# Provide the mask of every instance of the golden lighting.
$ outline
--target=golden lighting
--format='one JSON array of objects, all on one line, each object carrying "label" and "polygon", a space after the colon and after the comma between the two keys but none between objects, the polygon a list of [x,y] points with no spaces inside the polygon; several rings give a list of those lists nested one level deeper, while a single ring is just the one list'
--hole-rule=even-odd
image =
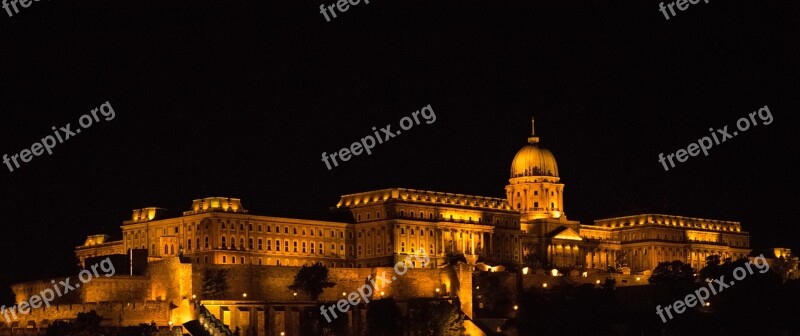
[{"label": "golden lighting", "polygon": [[636,280],[637,282],[640,281],[641,278],[640,277],[636,277]]},{"label": "golden lighting", "polygon": [[247,293],[244,293],[242,294],[243,298],[247,298]]},{"label": "golden lighting", "polygon": [[711,306],[710,305],[710,302],[706,302],[705,305],[707,307]]},{"label": "golden lighting", "polygon": [[548,286],[548,284],[547,283],[543,283],[542,286],[543,288],[547,288]]},{"label": "golden lighting", "polygon": [[381,291],[380,294],[382,296],[386,295],[385,294],[385,292]]},{"label": "golden lighting", "polygon": [[192,299],[196,299],[198,297],[196,295],[192,295]]},{"label": "golden lighting", "polygon": [[519,306],[518,308],[518,305],[514,305],[513,308],[515,311],[518,310]]},{"label": "golden lighting", "polygon": [[600,280],[596,280],[596,284],[600,285],[598,284],[600,284]]},{"label": "golden lighting", "polygon": [[582,277],[586,278],[587,276],[588,278],[588,272],[584,271],[582,274]]},{"label": "golden lighting", "polygon": [[293,294],[293,296],[297,297],[295,296],[299,295],[295,292]]},{"label": "golden lighting", "polygon": [[[342,292],[342,295],[343,297],[346,296],[346,292]],[[295,295],[296,295],[296,294],[295,293]]]},{"label": "golden lighting", "polygon": [[558,276],[559,273],[557,269],[552,269],[551,271],[551,275],[555,277]]},{"label": "golden lighting", "polygon": [[527,275],[529,272],[529,267],[526,267],[522,269],[522,271],[523,275]]},{"label": "golden lighting", "polygon": [[440,291],[439,287],[438,289],[437,287],[435,290],[436,293],[439,293]]}]

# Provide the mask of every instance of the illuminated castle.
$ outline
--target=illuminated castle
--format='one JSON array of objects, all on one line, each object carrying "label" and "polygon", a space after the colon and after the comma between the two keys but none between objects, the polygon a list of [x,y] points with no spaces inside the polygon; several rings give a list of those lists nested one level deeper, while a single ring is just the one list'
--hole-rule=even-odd
[{"label": "illuminated castle", "polygon": [[[79,302],[151,302],[152,307],[109,306],[106,315],[119,316],[126,324],[147,323],[151,317],[155,322],[182,324],[203,315],[194,310],[205,280],[202,275],[207,268],[229,271],[229,286],[221,301],[202,301],[225,325],[257,330],[257,335],[297,334],[300,306],[285,290],[299,266],[321,263],[328,267],[338,286],[323,293],[321,300],[339,300],[338,293],[349,292],[383,268],[424,252],[430,256],[430,264],[414,265],[415,276],[403,278],[380,295],[402,300],[440,296],[458,297],[464,314],[472,318],[472,273],[479,259],[478,268],[484,270],[499,265],[537,264],[554,268],[600,274],[610,267],[638,274],[651,270],[661,261],[682,260],[698,270],[709,255],[738,259],[749,255],[749,235],[738,222],[703,219],[661,214],[645,214],[596,220],[592,225],[566,219],[564,200],[565,184],[561,182],[554,154],[541,146],[532,124],[532,135],[512,160],[506,199],[399,188],[377,190],[341,196],[335,210],[348,215],[348,220],[313,220],[250,214],[239,199],[223,197],[198,198],[181,216],[169,216],[165,210],[153,207],[134,210],[130,219],[122,222],[122,240],[110,241],[103,235],[91,235],[75,252],[83,268],[99,257],[114,256],[126,263],[127,275],[109,278],[83,287]],[[38,283],[15,285],[18,303],[33,294]],[[469,265],[445,266],[452,256],[463,254]],[[52,308],[31,319],[46,320],[55,318]],[[59,317],[77,313],[71,305],[68,310],[55,310]],[[351,326],[364,316],[352,313]],[[135,269],[149,269],[138,274]]]}]

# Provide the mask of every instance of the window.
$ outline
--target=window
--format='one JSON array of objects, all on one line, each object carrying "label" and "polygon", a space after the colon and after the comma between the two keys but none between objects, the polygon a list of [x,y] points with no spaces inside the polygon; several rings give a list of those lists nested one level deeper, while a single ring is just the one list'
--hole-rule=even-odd
[{"label": "window", "polygon": [[236,256],[232,256],[232,263],[235,264],[236,262]]},{"label": "window", "polygon": [[314,230],[312,228],[310,231],[309,229],[310,236],[314,236],[315,234]]},{"label": "window", "polygon": [[221,229],[226,229],[226,225],[224,221],[221,223]]},{"label": "window", "polygon": [[179,233],[179,227],[175,226],[177,227],[174,227],[174,233],[177,234]]},{"label": "window", "polygon": [[315,243],[312,242],[310,245],[310,251],[313,255],[315,252]]},{"label": "window", "polygon": [[244,223],[241,223],[240,226],[240,230],[243,231],[244,231]]},{"label": "window", "polygon": [[249,224],[249,228],[248,226],[249,231],[253,231],[253,224]]},{"label": "window", "polygon": [[405,251],[405,243],[403,242],[401,242],[401,253],[404,253]]},{"label": "window", "polygon": [[405,215],[404,210],[401,210],[400,213],[400,217],[404,217]]},{"label": "window", "polygon": [[361,221],[361,216],[359,213],[357,216],[357,221]]},{"label": "window", "polygon": [[204,246],[206,249],[209,248],[209,239],[206,235],[206,237],[204,237]]},{"label": "window", "polygon": [[410,235],[413,235],[411,236],[415,235],[415,231],[414,229],[410,229],[409,231]]},{"label": "window", "polygon": [[538,195],[538,191],[534,191],[533,195],[534,193],[534,195]]},{"label": "window", "polygon": [[539,206],[538,202],[534,202],[534,206],[535,210],[537,208],[539,208]]},{"label": "window", "polygon": [[[280,249],[280,240],[277,240],[275,241],[276,251],[278,251],[279,253]],[[268,241],[268,250],[269,248],[269,239]]]},{"label": "window", "polygon": [[320,228],[320,230],[318,230],[318,235],[319,237],[323,237],[323,232]]},{"label": "window", "polygon": [[168,255],[168,245],[165,245],[164,248],[164,255]]},{"label": "window", "polygon": [[192,249],[192,241],[193,240],[189,239],[187,241],[187,249],[190,250]]},{"label": "window", "polygon": [[276,226],[275,233],[280,233],[280,226]]},{"label": "window", "polygon": [[331,230],[330,233],[330,237],[333,238],[335,237],[335,233],[334,230]]},{"label": "window", "polygon": [[302,242],[302,253],[307,253],[306,246],[306,242]]},{"label": "window", "polygon": [[222,263],[226,263],[227,261],[227,260],[226,256],[222,256]]},{"label": "window", "polygon": [[370,220],[370,213],[367,213],[366,215],[366,219],[369,220]]},{"label": "window", "polygon": [[289,230],[288,227],[284,227],[284,234],[289,234]]},{"label": "window", "polygon": [[297,235],[297,229],[295,228],[293,228],[293,234],[296,235]]},{"label": "window", "polygon": [[304,229],[302,229],[302,235],[305,236],[306,234],[306,230]]},{"label": "window", "polygon": [[258,224],[257,228],[258,232],[262,232],[262,228],[263,228],[261,224]]},{"label": "window", "polygon": [[263,250],[263,241],[260,237],[258,240],[258,248],[259,250]]},{"label": "window", "polygon": [[239,247],[242,249],[244,249],[244,238],[240,238],[239,241]]},{"label": "window", "polygon": [[290,241],[286,240],[284,242],[284,250],[285,252],[289,252],[289,242]]},{"label": "window", "polygon": [[400,232],[401,235],[405,234],[405,232],[404,228],[402,228],[401,227]]},{"label": "window", "polygon": [[266,232],[271,233],[272,229],[271,231],[271,226],[267,225],[266,228]]},{"label": "window", "polygon": [[221,244],[222,248],[226,248],[226,238],[227,237],[223,236],[221,238]]},{"label": "window", "polygon": [[379,211],[377,212],[376,213],[376,219],[380,219],[381,217],[381,212]]},{"label": "window", "polygon": [[294,241],[293,244],[293,252],[298,252],[298,246],[297,241]]},{"label": "window", "polygon": [[244,264],[245,262],[245,257],[241,257],[241,261],[240,264]]},{"label": "window", "polygon": [[251,249],[255,248],[254,247],[254,240],[253,238],[249,238],[248,244],[248,248]]},{"label": "window", "polygon": [[262,265],[262,258],[258,258],[258,265]]},{"label": "window", "polygon": [[359,244],[357,248],[358,254],[360,257],[362,253],[362,246]]}]

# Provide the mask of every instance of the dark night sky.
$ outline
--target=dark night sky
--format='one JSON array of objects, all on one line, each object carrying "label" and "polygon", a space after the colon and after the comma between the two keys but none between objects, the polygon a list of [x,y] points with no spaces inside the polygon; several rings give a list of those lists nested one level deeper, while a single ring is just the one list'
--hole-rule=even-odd
[{"label": "dark night sky", "polygon": [[[117,114],[114,120],[100,122],[13,173],[0,168],[3,264],[0,286],[17,281],[61,275],[72,271],[74,249],[87,235],[104,232],[119,236],[119,226],[134,208],[157,206],[183,212],[194,199],[209,196],[239,197],[252,212],[260,214],[295,214],[313,218],[335,204],[341,194],[391,187],[402,187],[502,197],[514,153],[525,144],[533,113],[543,145],[554,152],[566,190],[565,207],[568,217],[583,222],[637,210],[741,221],[756,247],[780,245],[797,248],[798,175],[793,167],[796,152],[800,46],[800,4],[796,1],[702,1],[666,22],[655,1],[582,1],[564,5],[541,1],[374,1],[354,6],[328,24],[319,12],[320,1],[199,1],[186,8],[186,1],[38,1],[11,18],[0,13],[0,112],[0,154],[13,155],[50,133],[51,126],[77,123],[78,117],[108,100]],[[320,158],[322,151],[333,152],[430,103],[437,115],[435,124],[419,126],[328,172]],[[754,128],[665,173],[657,159],[659,152],[671,153],[708,134],[708,127],[720,128],[767,104],[775,122]]]}]

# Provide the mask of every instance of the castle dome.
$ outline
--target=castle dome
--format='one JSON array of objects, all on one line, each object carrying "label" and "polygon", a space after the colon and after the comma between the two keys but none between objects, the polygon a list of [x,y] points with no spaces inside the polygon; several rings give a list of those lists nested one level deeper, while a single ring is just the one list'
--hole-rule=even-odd
[{"label": "castle dome", "polygon": [[529,144],[520,149],[515,156],[512,162],[511,169],[511,178],[530,176],[547,176],[558,177],[558,170],[555,158],[552,153],[548,150],[539,146],[539,138],[535,134],[534,122],[532,117],[531,123],[532,133],[528,140]]},{"label": "castle dome", "polygon": [[536,143],[527,145],[520,149],[513,159],[511,167],[511,178],[527,176],[549,176],[558,177],[558,170],[556,161],[553,155],[549,150],[539,147]]}]

